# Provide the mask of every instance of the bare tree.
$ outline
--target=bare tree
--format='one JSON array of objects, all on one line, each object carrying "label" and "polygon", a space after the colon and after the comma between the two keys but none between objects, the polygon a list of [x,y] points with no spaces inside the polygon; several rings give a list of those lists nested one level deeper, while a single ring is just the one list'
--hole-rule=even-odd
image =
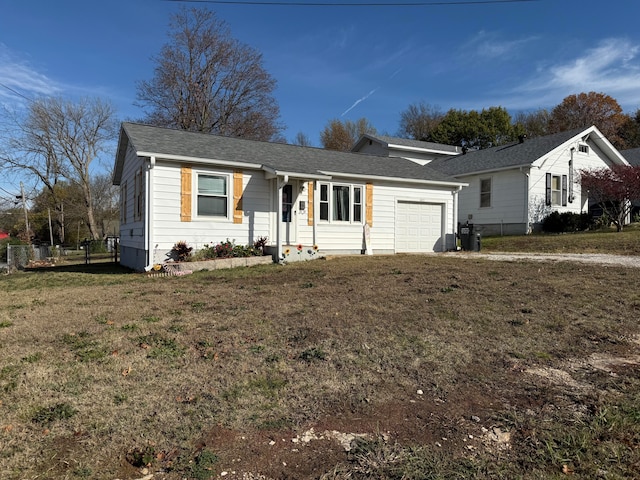
[{"label": "bare tree", "polygon": [[[17,124],[18,132],[11,138],[7,152],[2,159],[2,166],[7,169],[21,171],[37,179],[50,193],[53,202],[60,205],[58,183],[65,180],[79,188],[82,193],[82,201],[91,238],[100,238],[94,217],[94,202],[92,197],[90,169],[91,164],[106,147],[108,142],[114,139],[117,133],[113,106],[98,99],[82,99],[76,103],[58,98],[45,98],[30,102],[25,119]],[[58,210],[59,216],[64,213]]]},{"label": "bare tree", "polygon": [[259,52],[233,38],[227,25],[216,17],[212,11],[194,8],[190,10],[184,9],[171,17],[169,41],[154,60],[156,64],[154,76],[151,80],[139,82],[137,89],[138,104],[145,110],[147,122],[160,126],[174,127],[179,129],[261,140],[268,140],[276,136],[283,129],[279,122],[279,108],[272,94],[277,83],[263,67],[262,56]]},{"label": "bare tree", "polygon": [[545,109],[539,109],[531,112],[518,112],[515,117],[513,123],[516,125],[521,125],[526,135],[530,138],[544,136],[549,134],[549,126],[550,112]]},{"label": "bare tree", "polygon": [[331,150],[348,151],[352,148],[360,136],[367,133],[372,134],[376,134],[376,128],[365,118],[361,118],[356,121],[347,120],[343,122],[338,119],[330,120],[321,133],[320,138],[323,148]]},{"label": "bare tree", "polygon": [[292,144],[302,146],[312,146],[312,143],[310,139],[306,134],[302,132],[298,132],[292,142]]},{"label": "bare tree", "polygon": [[410,138],[416,140],[427,141],[431,141],[431,132],[438,126],[444,115],[438,107],[422,102],[409,105],[409,107],[401,113],[399,133],[400,137]]}]

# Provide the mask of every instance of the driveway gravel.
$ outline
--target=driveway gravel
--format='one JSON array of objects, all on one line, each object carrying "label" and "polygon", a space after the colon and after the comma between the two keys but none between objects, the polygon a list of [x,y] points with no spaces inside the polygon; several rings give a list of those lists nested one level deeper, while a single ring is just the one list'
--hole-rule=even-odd
[{"label": "driveway gravel", "polygon": [[515,261],[522,260],[546,262],[551,261],[563,261],[618,266],[640,268],[640,256],[634,256],[599,254],[553,254],[492,252],[493,253],[467,252],[457,252],[456,254],[467,256],[471,258],[482,258],[499,261]]}]

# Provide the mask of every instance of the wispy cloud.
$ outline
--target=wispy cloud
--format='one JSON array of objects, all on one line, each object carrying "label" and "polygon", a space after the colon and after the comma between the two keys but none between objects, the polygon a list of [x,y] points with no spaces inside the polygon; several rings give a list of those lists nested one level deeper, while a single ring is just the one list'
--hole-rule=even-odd
[{"label": "wispy cloud", "polygon": [[26,61],[17,57],[6,45],[0,43],[0,85],[0,97],[6,100],[11,99],[18,100],[20,95],[28,97],[59,94],[63,89],[63,87],[45,75],[39,72]]},{"label": "wispy cloud", "polygon": [[[583,54],[564,62],[538,67],[536,74],[525,83],[515,89],[513,93],[536,101],[540,107],[540,100],[553,104],[558,103],[567,95],[591,91],[597,91],[612,96],[622,105],[640,107],[640,57],[640,45],[634,44],[628,40],[619,38],[612,38],[601,41],[595,48],[587,49]],[[525,105],[530,102],[524,100]]]},{"label": "wispy cloud", "polygon": [[506,60],[520,55],[524,47],[535,40],[539,37],[531,36],[508,40],[502,39],[499,33],[495,32],[488,32],[483,30],[479,32],[472,38],[462,46],[462,55],[465,57],[472,57],[483,61],[495,59],[502,59]]},{"label": "wispy cloud", "polygon": [[377,87],[361,98],[357,100],[346,110],[340,116],[344,116],[357,106],[357,105],[366,100],[370,97],[377,91],[378,91],[380,87]]}]

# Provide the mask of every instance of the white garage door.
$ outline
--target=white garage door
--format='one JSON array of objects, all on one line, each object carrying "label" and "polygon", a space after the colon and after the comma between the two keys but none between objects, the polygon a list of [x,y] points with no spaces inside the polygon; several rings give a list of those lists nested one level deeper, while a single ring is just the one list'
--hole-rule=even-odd
[{"label": "white garage door", "polygon": [[396,210],[396,252],[430,252],[443,250],[442,219],[442,205],[418,202],[403,201],[399,201]]}]

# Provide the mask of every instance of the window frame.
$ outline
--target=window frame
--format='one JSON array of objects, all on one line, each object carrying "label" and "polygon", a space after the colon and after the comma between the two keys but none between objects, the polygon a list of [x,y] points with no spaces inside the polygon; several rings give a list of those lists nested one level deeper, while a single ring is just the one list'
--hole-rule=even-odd
[{"label": "window frame", "polygon": [[[492,208],[492,177],[479,178],[479,208]],[[488,182],[489,187],[488,191],[483,189],[483,183]],[[483,205],[483,196],[485,199],[488,195],[488,204]]]},{"label": "window frame", "polygon": [[[323,223],[330,224],[351,224],[360,225],[364,223],[365,219],[365,210],[366,206],[365,197],[365,189],[364,185],[341,182],[318,182],[318,220]],[[336,218],[334,206],[336,189],[343,189],[348,187],[348,218],[343,220]],[[357,191],[359,195],[359,201],[356,201],[356,195]]]},{"label": "window frame", "polygon": [[133,213],[134,221],[139,221],[143,219],[144,184],[143,179],[143,170],[141,166],[140,169],[136,170],[134,177],[134,199],[133,197],[134,205],[134,211]]},{"label": "window frame", "polygon": [[[231,210],[231,203],[233,199],[233,184],[231,180],[231,174],[222,172],[215,171],[195,170],[193,176],[195,184],[193,190],[195,218],[211,221],[218,221],[231,222],[233,218]],[[225,198],[225,211],[224,215],[209,214],[201,213],[200,208],[199,201],[201,197],[220,198]],[[225,194],[216,194],[200,193],[199,180],[202,177],[211,177],[224,179],[225,185]]]},{"label": "window frame", "polygon": [[[568,204],[568,176],[564,174],[556,174],[549,172],[546,173],[545,190],[546,188],[545,197],[545,205],[553,207],[566,207]],[[558,179],[559,188],[554,188],[554,181]],[[557,198],[560,201],[556,201]]]},{"label": "window frame", "polygon": [[121,193],[120,191],[121,199],[121,220],[122,224],[127,224],[127,211],[128,201],[127,196],[128,194],[127,183],[128,182],[124,181],[121,186]]},{"label": "window frame", "polygon": [[588,144],[584,144],[580,143],[579,145],[578,143],[578,151],[579,153],[588,155],[590,152],[590,148]]}]

